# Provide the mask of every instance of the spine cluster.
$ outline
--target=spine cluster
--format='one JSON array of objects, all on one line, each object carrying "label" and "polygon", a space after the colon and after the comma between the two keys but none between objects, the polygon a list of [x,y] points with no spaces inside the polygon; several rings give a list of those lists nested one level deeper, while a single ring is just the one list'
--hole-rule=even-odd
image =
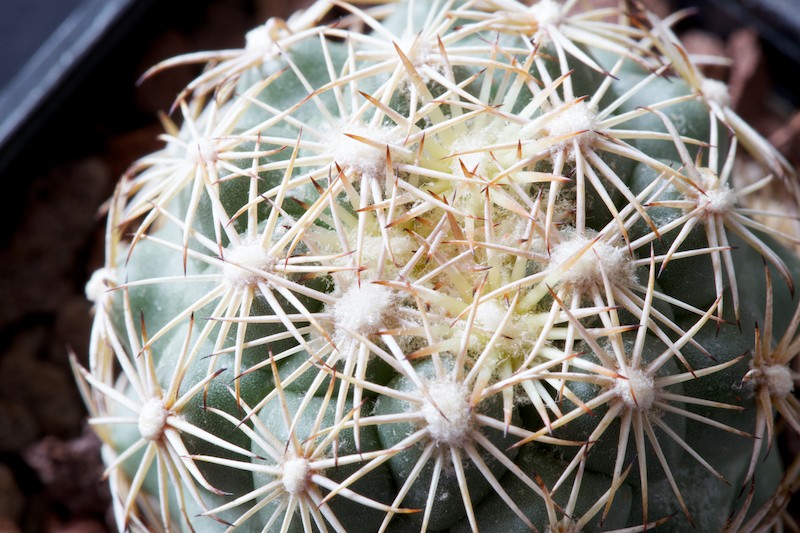
[{"label": "spine cluster", "polygon": [[[248,34],[245,49],[177,57],[154,70],[202,60],[208,67],[175,101],[182,125],[168,128],[163,149],[134,164],[109,204],[106,264],[90,284],[96,312],[89,368],[74,367],[103,448],[119,529],[225,531],[687,531],[767,531],[793,521],[785,509],[797,486],[800,461],[780,456],[779,428],[800,434],[800,404],[794,394],[800,348],[800,308],[792,297],[800,262],[789,248],[799,237],[773,223],[795,208],[796,178],[784,159],[731,109],[724,84],[708,78],[671,29],[681,14],[662,20],[626,1],[625,7],[584,10],[578,1],[418,0],[357,6],[336,0],[321,0],[288,20],[271,20]],[[790,203],[770,209],[753,208],[775,187]],[[747,181],[740,169],[744,158],[760,166],[760,179]]]}]

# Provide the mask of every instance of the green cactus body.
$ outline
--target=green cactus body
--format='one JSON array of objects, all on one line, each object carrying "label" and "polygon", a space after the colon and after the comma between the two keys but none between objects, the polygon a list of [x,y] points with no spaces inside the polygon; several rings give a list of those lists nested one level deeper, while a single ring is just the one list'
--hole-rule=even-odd
[{"label": "green cactus body", "polygon": [[[776,430],[800,431],[800,407],[794,397],[800,315],[792,296],[800,262],[785,246],[798,240],[765,222],[749,202],[764,195],[768,183],[785,187],[794,199],[794,175],[783,159],[727,106],[723,84],[705,79],[665,22],[645,12],[579,11],[574,2],[452,1],[417,0],[362,7],[322,0],[287,21],[272,20],[250,33],[243,51],[220,53],[178,99],[183,125],[166,135],[166,147],[136,164],[110,203],[106,264],[87,289],[97,304],[89,368],[75,370],[105,452],[119,529],[282,531],[686,531],[748,531],[780,525],[800,467],[779,457]],[[763,166],[763,181],[744,185],[737,169],[743,155]]]}]

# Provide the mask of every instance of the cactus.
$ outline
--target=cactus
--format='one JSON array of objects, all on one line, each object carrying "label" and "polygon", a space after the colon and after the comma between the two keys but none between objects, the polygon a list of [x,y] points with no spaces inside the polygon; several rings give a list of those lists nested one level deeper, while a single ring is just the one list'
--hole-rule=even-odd
[{"label": "cactus", "polygon": [[[136,162],[109,202],[105,265],[86,286],[95,314],[88,368],[73,364],[93,425],[102,440],[118,529],[224,531],[687,531],[750,531],[780,528],[795,490],[800,462],[778,449],[780,432],[800,433],[800,405],[793,394],[800,348],[800,308],[792,296],[800,265],[792,247],[799,238],[779,224],[796,208],[796,177],[787,162],[730,108],[725,84],[705,77],[700,59],[689,55],[671,29],[681,13],[662,20],[637,5],[583,10],[577,1],[540,0],[531,6],[512,0],[411,0],[358,6],[337,0],[320,0],[286,21],[274,19],[248,33],[244,49],[194,54],[164,62],[149,72],[201,61],[208,66],[174,102],[180,125],[167,120],[163,149]],[[774,188],[787,205],[757,208]],[[748,181],[744,164],[757,165],[760,178]]]}]

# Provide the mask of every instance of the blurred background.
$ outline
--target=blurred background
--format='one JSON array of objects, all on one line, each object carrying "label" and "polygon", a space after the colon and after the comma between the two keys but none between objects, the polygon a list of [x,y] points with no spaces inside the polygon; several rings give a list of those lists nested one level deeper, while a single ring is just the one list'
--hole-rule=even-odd
[{"label": "blurred background", "polygon": [[[0,234],[0,532],[104,532],[110,527],[108,494],[102,481],[97,441],[85,426],[85,410],[76,391],[66,355],[71,348],[85,364],[91,318],[83,288],[90,274],[102,264],[102,207],[119,177],[134,160],[160,147],[158,113],[169,108],[175,95],[199,72],[200,67],[182,67],[161,74],[137,86],[137,79],[152,65],[173,55],[202,50],[243,47],[245,32],[273,15],[285,17],[299,5],[283,0],[2,0],[0,27],[0,214],[5,231]],[[692,13],[678,28],[688,47],[695,53],[724,55],[733,59],[732,68],[716,73],[730,83],[735,108],[780,149],[795,165],[800,167],[800,83],[795,76],[800,66],[800,2],[785,0],[683,2],[678,0],[647,0],[647,6],[662,15],[675,8],[691,7]]]}]

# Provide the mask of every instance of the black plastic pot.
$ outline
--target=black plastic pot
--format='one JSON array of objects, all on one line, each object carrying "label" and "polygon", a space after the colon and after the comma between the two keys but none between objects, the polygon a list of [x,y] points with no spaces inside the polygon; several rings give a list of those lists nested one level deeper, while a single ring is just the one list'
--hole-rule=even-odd
[{"label": "black plastic pot", "polygon": [[96,66],[106,51],[122,39],[126,38],[130,29],[154,0],[3,0],[3,7],[0,13],[0,42],[4,51],[0,56],[0,170],[12,159],[17,152],[47,120],[52,112],[62,105],[78,82]]}]

